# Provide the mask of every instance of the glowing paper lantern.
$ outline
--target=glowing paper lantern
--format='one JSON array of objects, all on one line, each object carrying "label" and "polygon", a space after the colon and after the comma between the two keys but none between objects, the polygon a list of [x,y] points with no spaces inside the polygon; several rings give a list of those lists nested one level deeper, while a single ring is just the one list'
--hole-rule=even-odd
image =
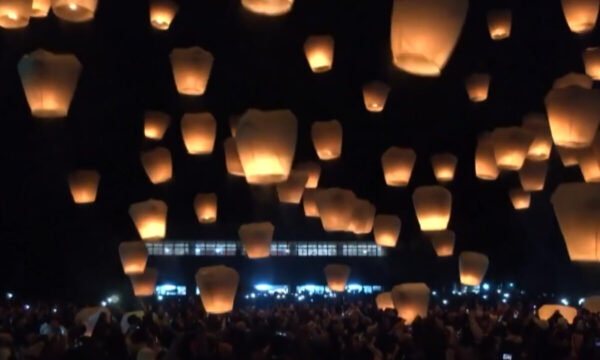
[{"label": "glowing paper lantern", "polygon": [[310,189],[306,188],[304,192],[302,197],[303,201],[303,207],[305,216],[310,217],[319,217],[319,213],[318,208],[316,202],[316,197],[317,189]]},{"label": "glowing paper lantern", "polygon": [[370,112],[380,112],[384,109],[390,89],[388,85],[382,82],[378,81],[373,81],[368,83],[363,86],[363,96],[364,102],[366,109]]},{"label": "glowing paper lantern", "polygon": [[333,120],[329,121],[318,121],[312,124],[311,131],[311,136],[316,153],[321,160],[332,160],[340,157],[342,149],[342,127],[338,120]]},{"label": "glowing paper lantern", "polygon": [[231,135],[234,139],[235,138],[237,131],[237,129],[241,115],[237,114],[235,115],[231,115],[229,119],[229,123]]},{"label": "glowing paper lantern", "polygon": [[591,89],[593,85],[593,79],[585,74],[571,72],[561,77],[556,79],[553,83],[552,89],[562,89],[566,88],[570,86],[576,86],[587,89]]},{"label": "glowing paper lantern", "polygon": [[574,319],[577,315],[577,309],[573,307],[556,304],[546,304],[541,306],[538,311],[538,315],[541,320],[547,321],[557,312],[570,324],[572,324]]},{"label": "glowing paper lantern", "polygon": [[216,121],[213,115],[207,112],[201,113],[187,113],[183,115],[181,123],[181,129],[184,143],[189,154],[196,155],[203,155],[212,153],[216,135]]},{"label": "glowing paper lantern", "polygon": [[276,188],[278,196],[280,202],[284,203],[295,204],[299,204],[302,198],[303,193],[305,189],[306,183],[308,180],[308,175],[305,171],[292,170],[288,179],[284,182],[277,184]]},{"label": "glowing paper lantern", "polygon": [[256,259],[268,257],[270,254],[270,248],[273,237],[274,227],[270,222],[261,222],[259,223],[252,223],[241,225],[239,229],[238,233],[246,251],[248,258],[252,259]]},{"label": "glowing paper lantern", "polygon": [[194,206],[197,217],[200,223],[212,223],[216,222],[217,216],[217,195],[214,193],[200,193],[195,196],[194,201]]},{"label": "glowing paper lantern", "polygon": [[33,0],[31,10],[31,17],[41,18],[46,17],[49,11],[51,4],[51,0]]},{"label": "glowing paper lantern", "polygon": [[263,111],[254,109],[248,109],[241,118],[235,139],[242,166],[248,183],[265,185],[283,182],[288,178],[295,152],[297,133],[297,120],[293,113],[288,110]]},{"label": "glowing paper lantern", "polygon": [[515,210],[521,210],[528,209],[530,205],[531,197],[531,193],[520,188],[514,188],[509,190],[509,196],[512,204]]},{"label": "glowing paper lantern", "polygon": [[146,267],[143,273],[130,275],[129,277],[133,288],[134,294],[137,297],[145,297],[153,295],[155,290],[158,277],[158,273],[156,269],[152,268]]},{"label": "glowing paper lantern", "polygon": [[549,92],[545,99],[545,103],[548,115],[551,132],[554,143],[558,146],[573,148],[583,148],[590,145],[596,133],[600,119],[600,91],[594,89],[590,90],[575,86],[571,86],[561,89],[554,89]]},{"label": "glowing paper lantern", "polygon": [[224,142],[224,148],[226,164],[226,167],[229,174],[235,176],[245,176],[244,172],[239,156],[236,143],[234,137],[228,137]]},{"label": "glowing paper lantern", "polygon": [[596,295],[597,296],[590,296],[585,298],[583,302],[582,307],[592,313],[596,314],[600,312],[600,296]]},{"label": "glowing paper lantern", "polygon": [[146,111],[145,115],[144,124],[144,137],[154,140],[161,140],[163,137],[170,123],[170,116],[164,112],[158,111]]},{"label": "glowing paper lantern", "polygon": [[260,15],[273,16],[277,16],[282,15],[287,13],[291,10],[294,0],[242,0],[241,2],[244,8],[252,12]]},{"label": "glowing paper lantern", "polygon": [[351,221],[356,199],[355,195],[352,191],[338,188],[320,189],[316,195],[316,202],[318,211],[321,219],[322,225],[325,231],[349,231],[349,226]]},{"label": "glowing paper lantern", "polygon": [[32,9],[32,0],[3,0],[0,4],[0,27],[8,29],[13,29],[26,27],[29,23]]},{"label": "glowing paper lantern", "polygon": [[167,204],[162,201],[153,199],[150,199],[145,201],[132,204],[129,208],[129,214],[135,225],[142,240],[147,241],[157,241],[165,237],[166,229]]},{"label": "glowing paper lantern", "polygon": [[431,160],[434,173],[437,180],[442,183],[452,181],[453,179],[457,163],[457,157],[449,153],[443,153],[441,154],[432,155]]},{"label": "glowing paper lantern", "polygon": [[580,149],[567,148],[558,146],[556,148],[560,156],[562,162],[565,167],[573,166],[578,165],[578,160]]},{"label": "glowing paper lantern", "polygon": [[143,274],[146,267],[148,252],[145,244],[140,241],[128,241],[120,243],[119,247],[119,254],[125,275]]},{"label": "glowing paper lantern", "polygon": [[479,286],[483,280],[489,265],[489,260],[487,256],[480,253],[468,251],[460,252],[459,259],[459,271],[461,284],[468,286]]},{"label": "glowing paper lantern", "polygon": [[307,172],[308,178],[306,184],[306,188],[311,189],[317,188],[318,186],[321,170],[321,166],[316,162],[309,161],[311,162],[305,162],[297,165],[295,170]]},{"label": "glowing paper lantern", "polygon": [[582,55],[585,67],[586,74],[594,80],[600,80],[600,48],[597,47],[586,48]]},{"label": "glowing paper lantern", "polygon": [[539,191],[543,190],[545,182],[548,166],[548,162],[530,161],[526,161],[522,167],[519,171],[519,177],[521,184],[523,190],[528,191]]},{"label": "glowing paper lantern", "polygon": [[435,232],[430,233],[430,240],[433,247],[438,257],[445,257],[452,256],[454,251],[455,237],[455,233],[450,230],[441,231]]},{"label": "glowing paper lantern", "polygon": [[468,0],[394,0],[391,27],[391,47],[395,66],[409,73],[424,76],[439,76],[446,64],[456,44],[467,13],[468,5]]},{"label": "glowing paper lantern", "polygon": [[212,314],[223,314],[232,311],[239,282],[239,274],[235,269],[220,265],[212,266],[199,268],[196,274],[196,283],[199,290],[202,303],[207,313]]},{"label": "glowing paper lantern", "polygon": [[427,315],[429,303],[430,290],[425,283],[406,283],[392,287],[392,300],[399,317],[405,320],[406,324],[410,326],[416,317],[425,318]]},{"label": "glowing paper lantern", "polygon": [[552,205],[568,250],[571,261],[600,261],[600,254],[599,250],[600,240],[600,223],[598,220],[600,217],[600,184],[578,183],[565,183],[558,186],[551,198]]},{"label": "glowing paper lantern", "polygon": [[487,20],[490,37],[494,40],[501,40],[510,37],[511,29],[512,18],[511,11],[507,9],[502,10],[492,10],[488,12],[487,16]]},{"label": "glowing paper lantern", "polygon": [[600,152],[599,144],[600,146],[599,140],[597,136],[592,145],[588,148],[583,149],[579,149],[578,154],[578,163],[582,174],[584,178],[585,182],[600,182],[600,161],[599,150]]},{"label": "glowing paper lantern", "polygon": [[171,180],[172,176],[172,163],[170,151],[167,148],[159,147],[142,153],[141,158],[142,164],[148,177],[153,184],[159,184]]},{"label": "glowing paper lantern", "polygon": [[494,153],[494,144],[491,133],[487,132],[479,136],[475,154],[475,170],[477,178],[484,180],[496,180],[499,174],[499,170],[496,163],[496,159]]},{"label": "glowing paper lantern", "polygon": [[320,36],[309,36],[304,44],[304,51],[309,65],[314,73],[320,73],[329,71],[332,67],[334,52],[334,40],[332,36],[326,35]]},{"label": "glowing paper lantern", "polygon": [[600,1],[596,0],[561,0],[564,16],[571,31],[575,33],[581,34],[589,32],[594,28],[596,23],[598,14]]},{"label": "glowing paper lantern", "polygon": [[324,272],[326,277],[327,283],[331,291],[336,292],[344,292],[346,284],[350,275],[351,270],[349,266],[345,265],[337,264],[329,264],[324,268]]},{"label": "glowing paper lantern", "polygon": [[527,159],[535,161],[540,161],[547,160],[550,156],[552,145],[552,138],[548,121],[545,115],[540,113],[529,113],[524,118],[522,127],[531,133],[535,137],[529,148],[527,155]]},{"label": "glowing paper lantern", "polygon": [[79,77],[81,70],[81,64],[73,54],[57,54],[39,49],[31,53],[24,55],[18,63],[18,70],[26,97],[33,116],[41,118],[59,118],[67,115]]},{"label": "glowing paper lantern", "polygon": [[375,216],[373,230],[375,241],[377,245],[385,247],[395,247],[399,237],[401,228],[401,222],[400,218],[396,215],[391,215],[379,214]]},{"label": "glowing paper lantern", "polygon": [[416,159],[416,154],[413,150],[408,148],[391,147],[384,152],[381,158],[382,166],[386,183],[389,186],[404,186],[408,185]]},{"label": "glowing paper lantern", "polygon": [[60,19],[72,22],[85,22],[93,19],[97,5],[97,0],[52,0],[52,9],[54,14]]},{"label": "glowing paper lantern", "polygon": [[75,203],[80,204],[95,203],[100,176],[98,172],[94,170],[79,170],[69,174],[68,181],[72,197]]},{"label": "glowing paper lantern", "polygon": [[534,136],[528,131],[518,127],[507,127],[505,128],[496,128],[492,133],[492,137],[494,149],[494,154],[497,166],[502,170],[518,170],[522,167],[530,147],[533,142]]},{"label": "glowing paper lantern", "polygon": [[375,214],[376,210],[374,205],[367,200],[357,199],[355,203],[351,218],[349,229],[351,231],[355,234],[366,234],[371,232],[373,228]]},{"label": "glowing paper lantern", "polygon": [[452,203],[452,194],[442,186],[435,185],[433,186],[420,186],[415,189],[412,196],[414,208],[422,231],[437,231],[446,229],[450,218]]},{"label": "glowing paper lantern", "polygon": [[392,295],[391,292],[382,292],[377,295],[375,299],[377,308],[380,310],[384,311],[388,309],[395,309],[394,306],[392,299]]},{"label": "glowing paper lantern", "polygon": [[195,96],[203,95],[205,91],[210,76],[214,58],[212,54],[200,47],[195,46],[187,48],[176,48],[171,51],[170,58],[174,77],[177,89],[180,94]]},{"label": "glowing paper lantern", "polygon": [[153,28],[160,30],[168,30],[173,19],[178,11],[178,7],[176,3],[170,0],[150,0],[150,22]]},{"label": "glowing paper lantern", "polygon": [[491,75],[487,74],[476,73],[471,75],[466,79],[465,83],[467,92],[470,100],[474,102],[482,102],[486,100],[488,96],[489,87],[490,81],[490,76]]}]

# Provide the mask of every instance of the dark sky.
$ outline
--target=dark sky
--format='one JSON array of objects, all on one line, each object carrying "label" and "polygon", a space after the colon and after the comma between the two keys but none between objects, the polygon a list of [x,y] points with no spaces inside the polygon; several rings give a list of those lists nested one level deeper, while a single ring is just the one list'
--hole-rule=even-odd
[{"label": "dark sky", "polygon": [[[336,118],[343,124],[344,138],[342,158],[322,165],[321,187],[347,187],[376,204],[378,212],[399,214],[402,220],[401,240],[388,259],[400,271],[429,274],[425,280],[456,281],[456,273],[436,273],[438,261],[420,233],[410,197],[416,186],[436,183],[428,158],[438,152],[451,152],[459,157],[456,179],[448,186],[454,198],[450,228],[457,233],[456,250],[477,250],[490,255],[490,278],[519,280],[526,286],[547,289],[593,288],[594,266],[571,265],[548,198],[560,182],[581,180],[578,168],[564,168],[554,149],[545,190],[533,195],[531,209],[517,213],[510,204],[506,189],[519,184],[517,173],[503,173],[496,182],[483,182],[474,177],[473,158],[477,134],[495,127],[520,124],[524,113],[544,110],[543,99],[554,79],[570,71],[582,71],[581,50],[599,43],[600,29],[582,37],[569,32],[558,1],[471,1],[465,25],[453,55],[439,78],[421,78],[404,73],[392,66],[389,36],[392,1],[297,0],[291,13],[277,18],[259,17],[243,10],[238,0],[206,1],[180,1],[180,9],[168,33],[150,28],[147,1],[100,0],[94,21],[87,24],[66,24],[53,17],[34,19],[24,30],[0,30],[0,102],[2,177],[0,192],[0,287],[49,296],[102,291],[107,287],[127,285],[116,253],[119,242],[138,238],[127,212],[130,203],[153,197],[165,200],[169,205],[167,239],[236,239],[240,222],[273,221],[278,240],[352,240],[354,235],[326,234],[317,220],[305,219],[301,207],[278,204],[274,189],[250,188],[243,179],[227,176],[221,143],[229,135],[228,118],[250,107],[293,110],[299,121],[296,161],[317,160],[309,135],[311,122]],[[51,122],[31,118],[17,72],[17,63],[22,55],[41,47],[54,52],[73,52],[84,66],[67,120]],[[174,179],[166,185],[153,186],[148,180],[139,161],[140,151],[157,145],[143,138],[143,112],[149,109],[169,112],[174,119],[161,144],[169,148],[174,156]],[[197,45],[209,50],[216,58],[206,92],[202,97],[182,97],[176,92],[169,60],[170,49]],[[178,125],[183,112],[211,111],[218,121],[217,141],[211,157],[187,156]],[[408,188],[386,188],[380,164],[380,155],[391,145],[414,148],[418,157]],[[102,175],[97,202],[89,207],[73,205],[65,177],[70,170],[83,167],[97,168]],[[333,71],[313,75],[302,52],[306,36],[327,33],[336,38]],[[361,86],[370,80],[385,80],[392,88],[384,113],[370,114],[363,107]],[[497,43],[489,38],[485,17],[488,9],[508,6],[513,12],[512,36]],[[219,218],[217,226],[198,225],[192,206],[194,193],[216,191],[219,197]],[[489,99],[480,105],[469,102],[464,87],[464,78],[473,72],[489,72],[492,76]]]}]

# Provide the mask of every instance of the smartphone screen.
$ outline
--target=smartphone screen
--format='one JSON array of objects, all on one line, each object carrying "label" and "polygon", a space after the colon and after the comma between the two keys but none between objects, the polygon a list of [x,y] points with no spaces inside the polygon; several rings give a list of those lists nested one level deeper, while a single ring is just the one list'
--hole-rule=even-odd
[{"label": "smartphone screen", "polygon": [[512,356],[513,355],[504,353],[502,356],[502,359],[505,360],[512,360]]}]

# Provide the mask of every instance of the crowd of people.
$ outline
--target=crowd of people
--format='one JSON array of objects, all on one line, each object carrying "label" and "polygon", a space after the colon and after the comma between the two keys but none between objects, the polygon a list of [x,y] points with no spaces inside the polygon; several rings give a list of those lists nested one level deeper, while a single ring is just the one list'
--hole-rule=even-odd
[{"label": "crowd of people", "polygon": [[75,359],[140,360],[229,359],[279,359],[283,360],[306,359],[373,359],[377,360],[416,359],[444,359],[448,360],[495,359],[509,360],[530,359],[600,359],[600,317],[581,309],[571,325],[558,312],[545,322],[538,318],[533,304],[516,300],[512,303],[489,301],[483,304],[479,298],[462,297],[446,305],[431,304],[427,318],[416,318],[410,326],[391,309],[378,310],[372,298],[351,301],[341,297],[315,302],[295,302],[277,301],[268,306],[239,306],[231,313],[224,315],[206,315],[198,298],[184,298],[153,303],[143,311],[124,313],[116,307],[81,310],[70,304],[56,308],[39,304],[25,307],[21,304],[9,303],[0,306],[0,360],[38,359],[42,360]]}]

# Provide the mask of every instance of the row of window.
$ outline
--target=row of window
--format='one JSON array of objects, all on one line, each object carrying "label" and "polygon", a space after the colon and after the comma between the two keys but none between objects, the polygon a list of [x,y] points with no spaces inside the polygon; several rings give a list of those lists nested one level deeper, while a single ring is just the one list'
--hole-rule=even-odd
[{"label": "row of window", "polygon": [[[376,257],[385,255],[384,249],[376,244],[368,242],[272,242],[271,247],[270,256],[327,257],[344,256],[357,257]],[[164,241],[166,242],[146,243],[149,255],[160,256],[245,256],[245,250],[241,242],[229,241]]]}]

